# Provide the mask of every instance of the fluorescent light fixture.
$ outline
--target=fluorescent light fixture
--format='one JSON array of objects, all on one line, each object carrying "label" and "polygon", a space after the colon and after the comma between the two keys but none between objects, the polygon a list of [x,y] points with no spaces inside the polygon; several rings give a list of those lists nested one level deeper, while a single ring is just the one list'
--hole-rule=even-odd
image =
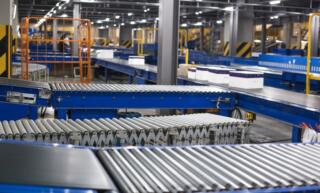
[{"label": "fluorescent light fixture", "polygon": [[121,26],[124,26],[125,24],[126,23],[121,23]]},{"label": "fluorescent light fixture", "polygon": [[64,13],[65,14],[63,14],[59,16],[65,18],[68,17],[68,15]]},{"label": "fluorescent light fixture", "polygon": [[221,20],[217,20],[216,23],[218,24],[222,24],[224,22]]},{"label": "fluorescent light fixture", "polygon": [[234,11],[234,7],[232,6],[227,7],[223,8],[224,11]]},{"label": "fluorescent light fixture", "polygon": [[182,25],[181,23],[181,27],[187,27],[189,25],[187,23],[183,23]]},{"label": "fluorescent light fixture", "polygon": [[130,21],[131,26],[132,25],[135,25],[137,23],[134,21]]},{"label": "fluorescent light fixture", "polygon": [[69,0],[65,0],[65,3],[69,3],[71,1]]},{"label": "fluorescent light fixture", "polygon": [[56,2],[56,7],[58,7],[60,3],[59,1],[57,4]]},{"label": "fluorescent light fixture", "polygon": [[62,9],[62,5],[57,8],[60,10]]},{"label": "fluorescent light fixture", "polygon": [[204,12],[200,11],[195,12],[196,15],[202,14]]},{"label": "fluorescent light fixture", "polygon": [[105,21],[108,21],[106,22],[110,21],[110,18],[105,18],[104,22]]},{"label": "fluorescent light fixture", "polygon": [[184,15],[181,17],[186,18],[187,18],[187,15]]},{"label": "fluorescent light fixture", "polygon": [[115,27],[118,25],[116,24],[112,25]]},{"label": "fluorescent light fixture", "polygon": [[156,17],[155,20],[158,21],[159,21],[159,17]]},{"label": "fluorescent light fixture", "polygon": [[130,12],[126,15],[131,16],[134,14]]},{"label": "fluorescent light fixture", "polygon": [[281,0],[273,0],[268,3],[271,5],[276,5],[281,3]]},{"label": "fluorescent light fixture", "polygon": [[119,19],[120,17],[120,15],[116,15],[115,18],[115,19]]},{"label": "fluorescent light fixture", "polygon": [[102,23],[102,20],[98,20],[97,22],[98,24]]},{"label": "fluorescent light fixture", "polygon": [[144,12],[148,12],[147,8],[146,10],[145,8]]},{"label": "fluorescent light fixture", "polygon": [[195,25],[193,26],[202,26],[202,22],[197,22],[193,24]]},{"label": "fluorescent light fixture", "polygon": [[276,15],[275,16],[271,16],[270,19],[274,20],[272,19],[278,19],[280,17]]},{"label": "fluorescent light fixture", "polygon": [[99,29],[105,29],[105,27],[104,26],[100,26],[100,27],[97,28]]},{"label": "fluorescent light fixture", "polygon": [[143,19],[138,22],[142,23],[146,23],[148,21],[145,19]]},{"label": "fluorescent light fixture", "polygon": [[109,28],[109,25],[106,25],[105,28]]},{"label": "fluorescent light fixture", "polygon": [[55,11],[54,9],[53,14],[56,14],[56,10]]}]

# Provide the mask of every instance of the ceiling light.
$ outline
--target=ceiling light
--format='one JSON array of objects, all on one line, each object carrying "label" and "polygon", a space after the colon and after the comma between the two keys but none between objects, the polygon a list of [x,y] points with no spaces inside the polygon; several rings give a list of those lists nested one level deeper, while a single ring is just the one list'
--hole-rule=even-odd
[{"label": "ceiling light", "polygon": [[68,17],[68,15],[64,13],[65,14],[63,14],[59,16],[65,18]]},{"label": "ceiling light", "polygon": [[137,23],[135,21],[131,21],[130,23],[131,25],[135,25]]},{"label": "ceiling light", "polygon": [[118,25],[116,24],[112,25],[115,27]]},{"label": "ceiling light", "polygon": [[105,28],[109,28],[109,25],[106,25]]},{"label": "ceiling light", "polygon": [[110,18],[105,18],[105,21],[108,21],[106,22],[110,21]]},{"label": "ceiling light", "polygon": [[186,18],[187,18],[187,15],[184,15],[181,17]]},{"label": "ceiling light", "polygon": [[141,21],[140,19],[140,23],[146,23],[148,21],[146,19],[142,19]]},{"label": "ceiling light", "polygon": [[181,23],[181,27],[187,27],[188,26],[187,23],[183,23],[182,25]]},{"label": "ceiling light", "polygon": [[58,7],[60,3],[59,1],[57,4],[56,2],[56,7]]},{"label": "ceiling light", "polygon": [[271,16],[270,19],[278,19],[280,17],[276,15],[275,16]]},{"label": "ceiling light", "polygon": [[120,15],[116,15],[115,18],[115,19],[119,19],[120,17]]},{"label": "ceiling light", "polygon": [[98,20],[97,22],[98,24],[102,23],[102,20]]},{"label": "ceiling light", "polygon": [[95,24],[93,23],[95,22],[91,22],[91,25]]},{"label": "ceiling light", "polygon": [[218,24],[222,24],[224,22],[221,20],[217,20],[216,23]]},{"label": "ceiling light", "polygon": [[126,23],[121,23],[121,26],[124,26],[125,24]]},{"label": "ceiling light", "polygon": [[159,21],[159,17],[156,17],[155,20],[158,21]]},{"label": "ceiling light", "polygon": [[132,16],[134,14],[130,12],[131,13],[126,14],[129,16]]},{"label": "ceiling light", "polygon": [[59,6],[58,9],[61,10],[62,8],[62,6]]},{"label": "ceiling light", "polygon": [[99,29],[105,29],[105,27],[101,26],[99,27],[97,28]]},{"label": "ceiling light", "polygon": [[56,12],[56,10],[54,10],[53,13],[54,15]]},{"label": "ceiling light", "polygon": [[273,0],[268,3],[271,5],[276,5],[281,3],[281,0]]},{"label": "ceiling light", "polygon": [[232,6],[227,7],[223,8],[224,11],[234,11],[234,7]]},{"label": "ceiling light", "polygon": [[193,24],[195,25],[193,26],[202,26],[202,22],[197,22]]}]

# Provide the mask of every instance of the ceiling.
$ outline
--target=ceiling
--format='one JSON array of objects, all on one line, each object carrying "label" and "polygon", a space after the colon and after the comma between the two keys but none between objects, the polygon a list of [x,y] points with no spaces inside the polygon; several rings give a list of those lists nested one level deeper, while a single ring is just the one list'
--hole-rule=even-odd
[{"label": "ceiling", "polygon": [[[140,21],[143,19],[147,19],[147,23],[152,22],[158,17],[158,0],[74,0],[66,4],[59,10],[55,5],[58,3],[64,4],[64,1],[54,0],[16,0],[18,4],[19,17],[34,16],[43,16],[53,8],[56,7],[57,11],[55,16],[59,16],[62,14],[67,14],[70,18],[73,12],[72,8],[73,3],[81,3],[81,18],[90,19],[94,22],[108,18],[110,18],[109,24],[127,23],[131,21]],[[260,19],[266,18],[270,19],[271,16],[278,15],[281,17],[290,16],[306,18],[309,13],[314,11],[320,7],[320,0],[282,0],[280,4],[276,5],[270,5],[268,0],[181,0],[180,7],[181,23],[202,21],[207,22],[222,19],[226,11],[222,9],[229,6],[234,6],[238,5],[240,10],[254,9],[255,18]],[[116,20],[115,16],[120,16],[120,18]],[[132,13],[132,15],[128,15],[128,13]]]}]

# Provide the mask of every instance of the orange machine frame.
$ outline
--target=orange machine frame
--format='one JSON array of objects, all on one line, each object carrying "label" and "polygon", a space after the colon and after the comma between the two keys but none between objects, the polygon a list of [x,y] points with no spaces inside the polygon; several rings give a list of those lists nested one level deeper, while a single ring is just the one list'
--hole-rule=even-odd
[{"label": "orange machine frame", "polygon": [[[21,34],[21,63],[22,79],[29,80],[29,67],[28,67],[30,63],[47,64],[74,64],[79,65],[80,77],[80,82],[86,83],[91,81],[91,76],[91,24],[90,20],[85,19],[71,18],[48,18],[43,22],[44,28],[44,38],[34,39],[29,35],[30,21],[36,23],[40,21],[43,17],[26,17],[22,18],[20,26]],[[56,61],[48,60],[49,54],[47,50],[41,51],[36,50],[31,53],[29,49],[30,43],[36,43],[36,45],[45,44],[46,46],[51,43],[52,44],[62,43],[60,42],[69,44],[77,42],[78,56],[78,60],[74,61],[73,59],[70,61],[65,60],[66,56],[61,54],[62,60]],[[77,28],[73,28],[73,34],[77,34],[77,39],[61,39],[57,38],[49,37],[49,30],[47,30],[48,22],[54,20],[66,22],[64,21],[76,21],[80,22]],[[31,55],[41,55],[41,57],[36,57],[36,60],[31,60]]]}]

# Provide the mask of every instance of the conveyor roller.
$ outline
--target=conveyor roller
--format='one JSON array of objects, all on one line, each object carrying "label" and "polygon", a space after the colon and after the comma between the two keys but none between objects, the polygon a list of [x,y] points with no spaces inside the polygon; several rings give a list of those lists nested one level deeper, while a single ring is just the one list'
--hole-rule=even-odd
[{"label": "conveyor roller", "polygon": [[183,192],[229,191],[237,190],[258,189],[318,185],[320,181],[320,166],[319,162],[320,144],[265,144],[263,145],[208,146],[161,147],[136,147],[106,148],[98,153],[108,172],[122,193]]},{"label": "conveyor roller", "polygon": [[60,83],[56,82],[58,83],[52,83],[50,84],[52,91],[68,91],[97,92],[175,92],[198,93],[209,93],[230,92],[225,90],[216,87],[210,86],[190,86],[168,85],[146,85],[112,84],[97,84],[91,83],[91,84],[69,83]]},{"label": "conveyor roller", "polygon": [[31,120],[6,121],[0,122],[0,138],[11,139],[47,142],[52,143],[70,144],[90,146],[101,146],[146,145],[178,145],[201,144],[230,144],[245,143],[248,139],[249,122],[245,121],[211,114],[192,114],[190,115],[162,116],[156,117],[152,117],[109,119],[107,118],[78,120],[39,119],[35,121]]}]

